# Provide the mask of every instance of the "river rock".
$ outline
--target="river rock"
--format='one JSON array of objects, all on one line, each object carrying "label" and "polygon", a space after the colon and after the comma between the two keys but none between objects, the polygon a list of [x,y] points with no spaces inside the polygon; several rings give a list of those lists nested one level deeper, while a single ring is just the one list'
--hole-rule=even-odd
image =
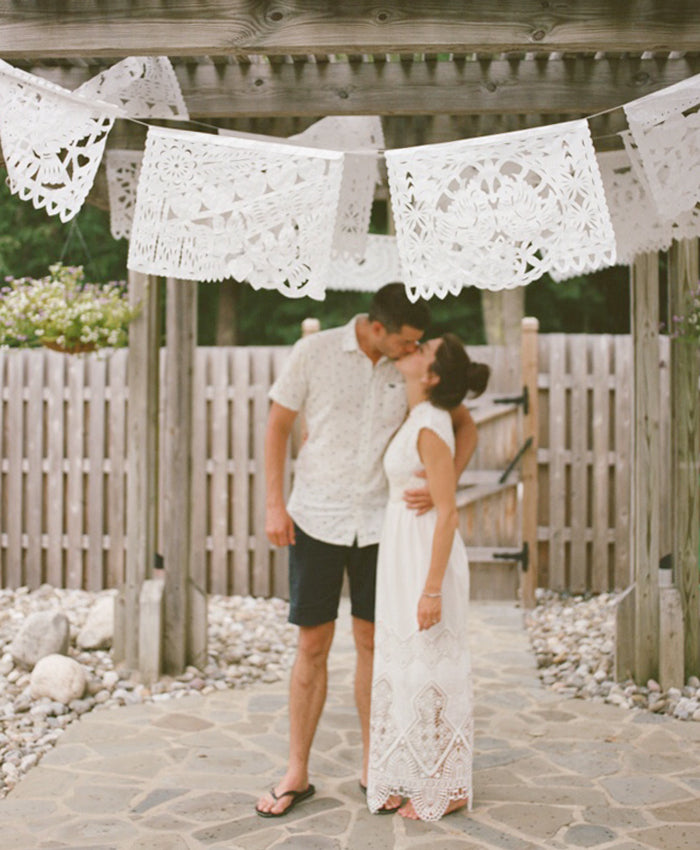
[{"label": "river rock", "polygon": [[90,608],[85,624],[78,634],[76,641],[78,647],[87,650],[107,649],[111,647],[114,633],[114,594],[110,594],[99,597]]},{"label": "river rock", "polygon": [[34,699],[45,697],[57,702],[67,705],[83,696],[87,681],[85,669],[75,660],[59,654],[52,654],[41,659],[34,668],[31,675],[30,686],[30,694]]},{"label": "river rock", "polygon": [[40,659],[52,654],[66,655],[69,647],[70,629],[68,618],[61,611],[40,611],[29,615],[24,621],[18,633],[8,648],[15,662],[29,669],[33,668]]}]

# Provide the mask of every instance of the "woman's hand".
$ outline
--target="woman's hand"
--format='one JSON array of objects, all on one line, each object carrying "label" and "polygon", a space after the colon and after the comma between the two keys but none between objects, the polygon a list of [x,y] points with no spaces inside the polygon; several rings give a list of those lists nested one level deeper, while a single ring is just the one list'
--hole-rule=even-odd
[{"label": "woman's hand", "polygon": [[440,596],[434,597],[429,597],[423,594],[419,599],[417,616],[419,629],[421,631],[429,629],[441,621],[442,601]]}]

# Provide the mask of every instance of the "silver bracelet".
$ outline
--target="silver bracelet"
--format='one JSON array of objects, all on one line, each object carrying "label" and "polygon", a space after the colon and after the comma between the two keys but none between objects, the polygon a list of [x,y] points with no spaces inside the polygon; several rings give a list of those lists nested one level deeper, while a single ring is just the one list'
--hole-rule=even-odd
[{"label": "silver bracelet", "polygon": [[431,593],[423,592],[422,595],[428,598],[439,598],[443,595],[442,594],[441,592],[435,593]]}]

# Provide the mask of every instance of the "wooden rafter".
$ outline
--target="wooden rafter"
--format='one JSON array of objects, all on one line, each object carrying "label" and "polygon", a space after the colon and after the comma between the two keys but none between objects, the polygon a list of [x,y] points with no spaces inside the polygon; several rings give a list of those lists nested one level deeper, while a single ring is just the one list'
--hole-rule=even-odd
[{"label": "wooden rafter", "polygon": [[[678,57],[605,57],[581,56],[526,58],[520,57],[439,61],[319,61],[231,63],[225,60],[175,61],[175,68],[191,117],[204,120],[250,116],[265,117],[372,114],[385,115],[476,115],[534,114],[585,115],[607,110],[673,84],[700,72],[700,53]],[[30,61],[16,64],[71,91],[114,62],[92,65],[82,64],[38,65]]]},{"label": "wooden rafter", "polygon": [[497,51],[538,50],[639,52],[647,50],[699,50],[700,42],[696,4],[685,0],[630,0],[624,3],[607,0],[563,0],[557,3],[540,0],[472,0],[468,3],[455,0],[386,0],[381,5],[369,2],[338,3],[333,0],[210,0],[203,2],[132,0],[64,0],[60,2],[1,0],[0,5],[0,53],[5,59],[53,56],[111,56],[144,54],[181,55],[256,54],[301,55],[316,52],[352,54],[392,52]]}]

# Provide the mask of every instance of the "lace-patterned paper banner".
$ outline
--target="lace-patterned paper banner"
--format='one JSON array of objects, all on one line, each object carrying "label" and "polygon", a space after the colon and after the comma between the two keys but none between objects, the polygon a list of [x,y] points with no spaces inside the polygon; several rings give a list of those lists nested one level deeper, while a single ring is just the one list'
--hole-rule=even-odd
[{"label": "lace-patterned paper banner", "polygon": [[612,265],[615,261],[615,241],[587,121],[576,121],[554,126],[444,144],[385,151],[400,257],[409,296],[414,299],[458,292],[467,285],[496,290],[527,284],[549,271],[562,274]]},{"label": "lace-patterned paper banner", "polygon": [[35,208],[44,208],[49,215],[58,215],[64,223],[74,217],[80,209],[91,188],[104,151],[106,140],[116,117],[122,115],[120,108],[95,100],[88,102],[66,89],[11,66],[0,59],[0,140],[6,165],[10,190],[24,200],[31,200]]},{"label": "lace-patterned paper banner", "polygon": [[672,220],[695,206],[700,200],[700,113],[683,114],[700,105],[700,74],[689,79],[624,105],[624,109],[632,136],[636,145],[650,192],[662,218]]},{"label": "lace-patterned paper banner", "polygon": [[391,282],[401,280],[401,272],[396,238],[392,236],[369,234],[366,243],[365,254],[362,260],[346,257],[333,257],[330,268],[327,289],[371,292],[375,292],[384,285]]},{"label": "lace-patterned paper banner", "polygon": [[105,156],[109,203],[110,207],[110,228],[113,239],[130,238],[136,199],[137,189],[143,155],[142,151],[113,149],[107,151]]},{"label": "lace-patterned paper banner", "polygon": [[170,60],[166,57],[128,57],[80,86],[74,93],[86,99],[95,98],[121,106],[130,118],[152,118],[189,120],[189,114],[176,76]]},{"label": "lace-patterned paper banner", "polygon": [[694,210],[681,214],[676,222],[665,221],[659,217],[657,209],[650,195],[640,165],[636,169],[626,150],[598,153],[598,160],[617,243],[617,259],[619,264],[633,264],[636,254],[669,249],[673,239],[689,238],[700,235],[700,214]]},{"label": "lace-patterned paper banner", "polygon": [[127,267],[140,272],[196,280],[211,281],[231,277],[248,282],[255,288],[276,289],[290,297],[324,298],[330,260],[332,236],[342,175],[343,154],[221,136],[151,127],[147,138],[138,191]]},{"label": "lace-patterned paper banner", "polygon": [[[346,152],[333,245],[334,255],[342,259],[362,261],[365,252],[375,185],[380,179],[378,160],[370,151],[384,148],[384,138],[380,118],[376,116],[329,116],[318,121],[302,133],[289,137],[289,141],[295,141],[306,146]],[[367,150],[368,154],[355,152]]]}]

